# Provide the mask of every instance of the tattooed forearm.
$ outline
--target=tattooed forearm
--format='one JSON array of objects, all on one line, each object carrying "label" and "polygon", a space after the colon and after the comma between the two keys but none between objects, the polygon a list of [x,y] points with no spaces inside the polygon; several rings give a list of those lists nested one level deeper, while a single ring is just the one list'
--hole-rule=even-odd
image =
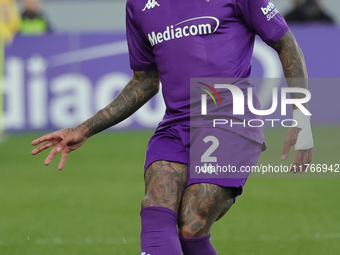
[{"label": "tattooed forearm", "polygon": [[297,43],[295,38],[291,31],[289,31],[280,39],[274,44],[272,46],[278,53],[282,64],[284,73],[286,78],[307,78],[307,72],[304,57],[302,51]]},{"label": "tattooed forearm", "polygon": [[126,86],[117,96],[111,103],[101,110],[97,112],[94,116],[87,120],[79,126],[84,129],[88,137],[89,137],[118,123],[122,121],[128,117],[136,111],[149,100],[158,92],[159,88],[159,75],[158,71],[149,71],[145,72],[141,71],[135,71],[133,77]]},{"label": "tattooed forearm", "polygon": [[[302,52],[294,36],[290,30],[285,35],[274,44],[273,43],[272,48],[278,52],[281,63],[282,63],[283,71],[289,87],[293,87],[308,88],[308,76],[304,57]],[[291,93],[291,98],[299,98],[305,96],[300,93]],[[308,108],[308,104],[304,105]],[[295,108],[295,104],[293,107]]]}]

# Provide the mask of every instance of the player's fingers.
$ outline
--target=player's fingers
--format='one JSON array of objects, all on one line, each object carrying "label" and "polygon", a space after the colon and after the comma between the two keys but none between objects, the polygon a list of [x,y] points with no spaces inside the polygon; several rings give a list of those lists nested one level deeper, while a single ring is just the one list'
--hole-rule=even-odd
[{"label": "player's fingers", "polygon": [[48,148],[52,147],[55,144],[51,141],[49,141],[45,143],[36,148],[31,151],[32,155],[35,155]]},{"label": "player's fingers", "polygon": [[281,157],[281,158],[279,159],[284,160],[288,157],[291,145],[291,141],[288,138],[287,136],[284,142],[284,145]]},{"label": "player's fingers", "polygon": [[58,153],[64,151],[64,150],[67,146],[70,141],[69,139],[65,138],[56,146],[56,149]]},{"label": "player's fingers", "polygon": [[306,169],[309,163],[308,162],[309,155],[310,151],[308,150],[304,150],[302,153],[302,157],[301,162],[302,167],[301,169],[303,173]]},{"label": "player's fingers", "polygon": [[62,170],[66,161],[67,157],[69,153],[70,152],[62,152],[62,154],[61,158],[58,168],[59,172],[60,171]]},{"label": "player's fingers", "polygon": [[36,145],[40,144],[40,143],[48,141],[53,139],[57,139],[60,138],[58,134],[57,135],[55,131],[54,133],[47,134],[41,137],[34,140],[34,142],[33,140],[31,144],[35,146]]},{"label": "player's fingers", "polygon": [[313,148],[314,150],[313,146],[310,150],[309,148],[308,161],[307,160],[308,164],[310,164],[312,160],[313,156]]},{"label": "player's fingers", "polygon": [[53,159],[58,153],[57,148],[56,150],[56,146],[49,154],[44,163],[46,166],[50,164],[50,163]]},{"label": "player's fingers", "polygon": [[301,163],[302,155],[302,151],[298,150],[296,150],[295,153],[294,159],[289,170],[290,172],[293,171],[295,173],[301,170]]}]

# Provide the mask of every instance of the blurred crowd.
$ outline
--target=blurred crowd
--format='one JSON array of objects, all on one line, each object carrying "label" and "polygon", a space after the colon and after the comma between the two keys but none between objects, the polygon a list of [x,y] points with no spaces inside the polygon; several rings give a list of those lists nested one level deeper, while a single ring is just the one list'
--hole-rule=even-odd
[{"label": "blurred crowd", "polygon": [[[49,16],[45,13],[42,0],[0,0],[0,26],[1,36],[11,38],[5,34],[10,34],[12,30],[24,35],[40,35],[53,32],[55,30]],[[292,9],[288,13],[284,14],[286,21],[291,24],[296,23],[311,24],[334,24],[335,22],[331,15],[327,11],[324,6],[325,4],[323,0],[291,0]],[[67,1],[63,3],[67,5]],[[17,2],[19,6],[17,7]]]},{"label": "blurred crowd", "polygon": [[36,34],[36,35],[48,33],[53,31],[52,26],[46,14],[44,13],[43,8],[42,1],[40,0],[21,0],[21,9],[22,7],[21,16],[22,21],[21,24],[20,33],[25,34]]},{"label": "blurred crowd", "polygon": [[[11,42],[13,36],[17,33],[31,35],[39,35],[49,33],[53,31],[51,24],[48,17],[44,13],[41,0],[22,0],[18,1],[14,0],[0,0],[0,41]],[[17,1],[20,5],[18,8]]]},{"label": "blurred crowd", "polygon": [[334,24],[334,20],[324,9],[323,5],[322,0],[292,0],[293,9],[287,13],[284,17],[288,23],[323,23]]},{"label": "blurred crowd", "polygon": [[[323,0],[291,0],[291,9],[285,14],[283,13],[286,20],[289,24],[296,23],[309,23],[307,24],[316,23],[322,23],[335,24],[334,19],[327,12],[324,6],[325,4]],[[20,30],[21,34],[43,34],[52,32],[54,30],[49,17],[44,11],[43,6],[43,0],[19,0],[21,5],[21,14],[22,22]],[[279,0],[270,0],[274,2]]]},{"label": "blurred crowd", "polygon": [[[292,8],[285,16],[286,21],[289,23],[329,23],[334,24],[334,19],[324,10],[323,0],[292,0]],[[20,32],[23,34],[42,34],[52,32],[53,30],[51,23],[48,17],[43,10],[43,4],[41,0],[21,0],[21,14],[22,22]]]}]

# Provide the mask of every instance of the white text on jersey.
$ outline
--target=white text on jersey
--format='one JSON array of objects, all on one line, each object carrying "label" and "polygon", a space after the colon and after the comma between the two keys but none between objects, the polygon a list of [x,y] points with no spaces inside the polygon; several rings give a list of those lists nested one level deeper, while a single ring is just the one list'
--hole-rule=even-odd
[{"label": "white text on jersey", "polygon": [[269,2],[267,6],[265,7],[261,7],[261,9],[263,13],[267,18],[267,21],[269,21],[276,16],[279,12],[278,10],[272,2]]},{"label": "white text on jersey", "polygon": [[[147,35],[150,42],[151,46],[161,43],[164,41],[168,41],[174,39],[191,36],[211,34],[215,32],[219,26],[219,21],[217,18],[209,16],[202,16],[204,17],[199,17],[186,20],[170,26],[166,26],[166,29],[162,32],[157,32],[153,31]],[[216,25],[214,29],[210,23],[192,24],[193,25],[178,26],[184,24],[190,21],[199,20],[201,19],[211,19],[215,21]]]}]

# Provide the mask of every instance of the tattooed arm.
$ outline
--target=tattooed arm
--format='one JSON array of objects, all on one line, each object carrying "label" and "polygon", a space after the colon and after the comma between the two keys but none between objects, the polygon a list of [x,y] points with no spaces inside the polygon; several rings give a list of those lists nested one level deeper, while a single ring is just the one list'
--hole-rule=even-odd
[{"label": "tattooed arm", "polygon": [[[298,87],[308,89],[308,76],[304,57],[302,52],[294,36],[290,30],[285,35],[272,45],[272,48],[276,50],[279,55],[280,60],[283,68],[283,71],[289,87]],[[309,164],[311,162],[313,153],[313,148],[303,150],[296,150],[294,160],[290,170],[296,169],[304,171],[306,168],[305,164]],[[301,130],[301,128],[293,127],[288,130],[284,143],[284,146],[281,158],[281,160],[285,160],[289,154],[290,147],[296,144],[298,137],[298,135]],[[300,98],[302,97],[301,93],[291,93],[291,98]],[[308,110],[308,104],[306,103],[304,105]],[[293,105],[293,110],[298,108],[294,105]]]},{"label": "tattooed arm", "polygon": [[133,77],[125,87],[112,102],[93,116],[75,128],[69,128],[60,130],[43,136],[33,141],[32,146],[44,143],[32,151],[32,154],[35,155],[48,148],[54,147],[45,161],[45,165],[48,165],[59,152],[63,152],[61,158],[58,168],[60,171],[63,167],[67,157],[70,152],[80,147],[90,137],[124,120],[136,111],[156,94],[159,89],[159,71],[135,71]]},{"label": "tattooed arm", "polygon": [[[302,52],[294,36],[291,31],[289,31],[275,43],[271,47],[276,50],[279,55],[280,60],[283,68],[283,71],[289,87],[293,87],[308,88],[308,76],[304,57]],[[301,93],[291,93],[291,98],[298,98],[302,96]],[[293,105],[293,109],[297,109],[295,105]],[[308,110],[308,104],[305,104],[305,108],[306,106]]]},{"label": "tattooed arm", "polygon": [[98,112],[92,117],[80,125],[78,126],[85,131],[87,138],[110,127],[122,121],[128,117],[136,111],[143,105],[153,97],[158,92],[159,88],[159,75],[158,71],[150,71],[146,72],[140,71],[135,71],[133,77],[123,90],[119,94],[110,104]]}]

